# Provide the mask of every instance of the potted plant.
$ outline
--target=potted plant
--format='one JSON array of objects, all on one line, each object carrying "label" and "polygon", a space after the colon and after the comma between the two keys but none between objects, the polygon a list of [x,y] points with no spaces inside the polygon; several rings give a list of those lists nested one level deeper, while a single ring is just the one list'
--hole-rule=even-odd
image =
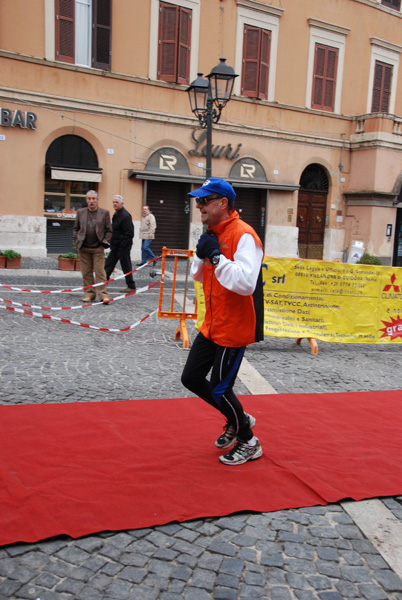
[{"label": "potted plant", "polygon": [[358,264],[378,265],[382,265],[382,264],[379,258],[375,256],[368,253],[366,253],[362,255],[362,257],[355,263]]},{"label": "potted plant", "polygon": [[[58,270],[69,271],[79,270],[79,260],[76,253],[72,252],[67,253],[59,255],[58,260]],[[76,266],[77,261],[78,263],[78,270]]]},{"label": "potted plant", "polygon": [[20,267],[21,258],[21,254],[11,249],[9,249],[2,252],[2,253],[6,260],[6,264],[5,267],[11,269],[19,269]]},{"label": "potted plant", "polygon": [[0,250],[0,268],[6,268],[6,258],[2,250]]}]

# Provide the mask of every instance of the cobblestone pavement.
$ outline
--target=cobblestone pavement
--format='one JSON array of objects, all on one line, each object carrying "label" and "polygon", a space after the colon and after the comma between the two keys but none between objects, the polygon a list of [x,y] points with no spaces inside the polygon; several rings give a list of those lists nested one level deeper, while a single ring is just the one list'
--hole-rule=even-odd
[{"label": "cobblestone pavement", "polygon": [[[311,507],[260,514],[242,513],[220,518],[208,518],[146,529],[99,533],[75,540],[62,536],[33,544],[17,543],[0,548],[0,599],[67,600],[254,600],[261,598],[276,600],[339,600],[343,599],[402,600],[402,581],[339,503],[322,507]],[[147,399],[191,396],[181,385],[179,377],[187,355],[180,340],[174,340],[175,322],[151,317],[127,333],[110,333],[25,315],[1,309],[0,405],[36,403],[107,401],[126,399]],[[249,348],[246,354],[247,360],[279,393],[326,392],[402,389],[402,372],[399,361],[400,347],[319,343],[319,355],[313,357],[306,339],[298,346],[289,338],[267,338],[264,342]],[[158,307],[159,291],[155,289],[110,304],[63,311],[64,318],[100,327],[121,329],[128,326],[154,311]],[[0,283],[31,289],[64,289],[81,286],[80,275],[54,271],[55,261],[45,259],[28,262],[25,258],[21,271],[0,272]],[[0,288],[1,298],[39,306],[81,306],[82,292],[49,295],[21,293]],[[402,496],[381,500],[395,517],[402,522]],[[148,267],[136,274],[137,288],[152,283]],[[114,299],[125,286],[124,279],[109,285],[110,296]],[[240,394],[250,393],[239,380],[235,390]],[[60,311],[51,311],[52,316],[61,317]],[[190,339],[196,333],[189,324]],[[166,290],[171,290],[171,280],[167,280]]]}]

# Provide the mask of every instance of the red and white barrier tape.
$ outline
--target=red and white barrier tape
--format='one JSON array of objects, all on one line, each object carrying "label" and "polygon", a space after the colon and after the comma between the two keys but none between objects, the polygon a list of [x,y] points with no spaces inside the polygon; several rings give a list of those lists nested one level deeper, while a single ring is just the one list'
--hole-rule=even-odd
[{"label": "red and white barrier tape", "polygon": [[113,279],[110,279],[104,282],[97,283],[90,286],[80,287],[68,289],[56,290],[38,290],[24,289],[16,287],[3,284],[0,283],[0,287],[14,291],[34,293],[43,294],[53,294],[73,292],[77,291],[86,290],[104,285],[112,282],[117,281],[128,275],[136,272],[149,265],[161,257],[158,257],[154,259],[129,272],[117,277]]},{"label": "red and white barrier tape", "polygon": [[[0,298],[0,302],[10,305],[43,310],[56,310],[54,311],[71,310],[85,308],[92,306],[97,306],[103,304],[103,302],[86,303],[82,305],[75,306],[59,307],[47,307],[27,304],[15,302],[7,299]],[[114,302],[123,298],[147,291],[161,283],[160,281],[154,283],[125,294],[120,295],[115,298],[109,300],[107,304]]]},{"label": "red and white barrier tape", "polygon": [[97,330],[104,332],[111,332],[116,333],[129,331],[133,329],[142,323],[147,319],[155,314],[158,311],[156,310],[152,312],[135,323],[125,328],[116,329],[110,328],[104,328],[77,322],[71,320],[60,318],[45,314],[37,313],[32,311],[28,311],[8,306],[4,306],[0,305],[0,309],[2,308],[8,310],[46,319],[59,321],[65,323],[76,325],[84,328]]}]

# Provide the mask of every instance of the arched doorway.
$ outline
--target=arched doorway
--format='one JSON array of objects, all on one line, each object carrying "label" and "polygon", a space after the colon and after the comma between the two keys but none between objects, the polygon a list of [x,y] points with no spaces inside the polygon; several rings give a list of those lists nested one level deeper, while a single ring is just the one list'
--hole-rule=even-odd
[{"label": "arched doorway", "polygon": [[298,199],[297,225],[299,229],[298,248],[300,258],[322,259],[326,216],[326,209],[328,189],[328,178],[324,169],[318,164],[310,164],[303,172],[300,179],[300,187]]},{"label": "arched doorway", "polygon": [[45,174],[44,215],[47,219],[47,237],[46,244],[48,253],[65,253],[73,250],[72,228],[77,209],[85,206],[85,194],[90,189],[97,190],[97,186],[101,179],[102,170],[98,168],[98,160],[95,152],[90,143],[80,136],[74,135],[64,135],[54,140],[50,145],[46,153]]}]

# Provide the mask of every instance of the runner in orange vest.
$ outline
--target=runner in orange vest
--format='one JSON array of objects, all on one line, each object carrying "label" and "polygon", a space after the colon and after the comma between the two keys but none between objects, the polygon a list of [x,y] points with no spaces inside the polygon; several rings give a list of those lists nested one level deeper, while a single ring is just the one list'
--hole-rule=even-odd
[{"label": "runner in orange vest", "polygon": [[[218,459],[226,465],[239,465],[258,458],[263,454],[258,438],[253,435],[252,429],[256,418],[244,412],[243,407],[232,390],[247,345],[263,339],[263,305],[261,267],[264,252],[262,244],[254,229],[239,218],[238,212],[234,209],[235,191],[229,183],[222,179],[211,177],[199,188],[188,195],[196,198],[197,207],[200,211],[202,224],[207,225],[207,230],[199,238],[191,271],[192,278],[202,283],[205,297],[206,313],[202,327],[192,346],[182,374],[183,385],[222,413],[226,420],[223,432],[214,444],[221,449],[232,448]],[[206,379],[211,370],[210,380]]]}]

